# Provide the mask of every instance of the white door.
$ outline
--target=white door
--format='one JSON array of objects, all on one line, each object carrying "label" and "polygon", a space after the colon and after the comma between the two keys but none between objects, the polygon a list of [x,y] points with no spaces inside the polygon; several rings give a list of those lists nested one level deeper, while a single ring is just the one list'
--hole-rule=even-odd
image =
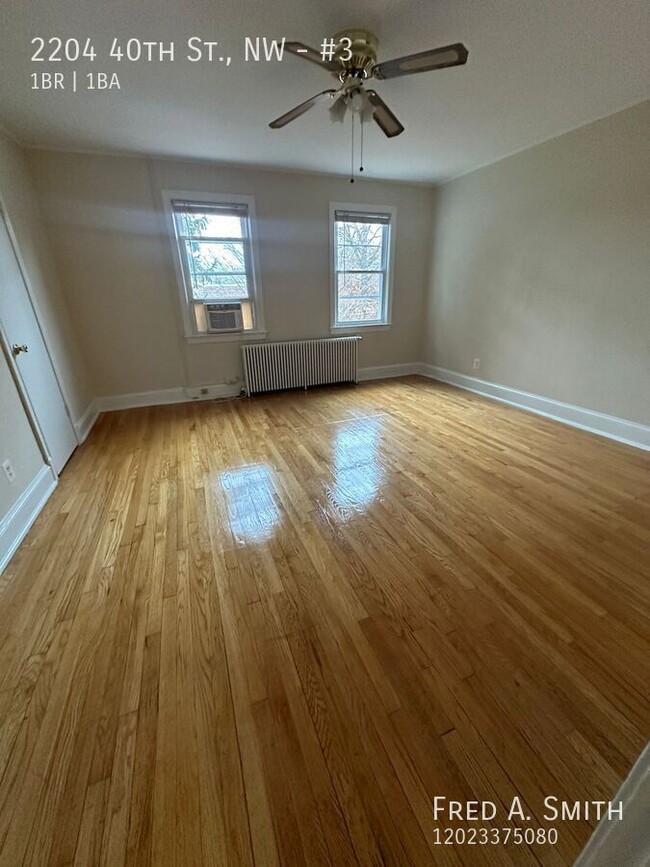
[{"label": "white door", "polygon": [[22,274],[5,221],[0,212],[0,322],[6,347],[13,357],[19,382],[54,469],[59,473],[78,444],[75,434]]}]

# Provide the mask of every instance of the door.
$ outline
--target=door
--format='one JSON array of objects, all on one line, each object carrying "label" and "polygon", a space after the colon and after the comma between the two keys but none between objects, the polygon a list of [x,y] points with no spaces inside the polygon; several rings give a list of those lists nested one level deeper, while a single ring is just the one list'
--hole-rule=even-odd
[{"label": "door", "polygon": [[13,358],[17,382],[22,391],[54,470],[59,473],[76,447],[77,441],[50,357],[48,352],[27,290],[6,223],[0,210],[0,324],[7,351]]}]

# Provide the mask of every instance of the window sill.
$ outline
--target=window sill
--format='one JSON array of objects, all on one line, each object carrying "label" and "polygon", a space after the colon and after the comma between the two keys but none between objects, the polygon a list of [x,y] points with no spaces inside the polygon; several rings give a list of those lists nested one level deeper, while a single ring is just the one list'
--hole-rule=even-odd
[{"label": "window sill", "polygon": [[335,334],[339,334],[352,333],[361,331],[366,332],[384,331],[391,328],[392,323],[389,322],[385,323],[374,323],[366,325],[361,324],[355,325],[330,326],[330,333]]},{"label": "window sill", "polygon": [[239,332],[216,334],[212,333],[200,335],[194,334],[185,336],[186,342],[193,344],[216,343],[237,343],[250,340],[253,341],[266,339],[267,331],[263,330],[254,330],[256,331]]}]

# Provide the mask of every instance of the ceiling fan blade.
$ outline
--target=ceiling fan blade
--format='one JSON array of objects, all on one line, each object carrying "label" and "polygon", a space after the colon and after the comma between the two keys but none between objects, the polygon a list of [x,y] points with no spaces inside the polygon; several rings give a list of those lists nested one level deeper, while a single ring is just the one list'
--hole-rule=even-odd
[{"label": "ceiling fan blade", "polygon": [[372,107],[374,119],[387,137],[393,137],[399,135],[404,131],[404,127],[385,103],[374,90],[366,90],[368,101]]},{"label": "ceiling fan blade", "polygon": [[380,79],[386,79],[465,64],[468,57],[468,50],[461,42],[450,45],[398,58],[376,65],[373,69],[373,75]]},{"label": "ceiling fan blade", "polygon": [[317,50],[300,42],[285,42],[284,48],[291,53],[303,58],[324,68],[328,71],[336,74],[341,71],[341,65],[336,61],[330,61],[324,60],[320,52]]},{"label": "ceiling fan blade", "polygon": [[272,121],[269,125],[272,129],[276,129],[281,128],[305,113],[318,103],[326,99],[331,99],[338,91],[334,89],[328,89],[316,95],[295,107],[289,111]]}]

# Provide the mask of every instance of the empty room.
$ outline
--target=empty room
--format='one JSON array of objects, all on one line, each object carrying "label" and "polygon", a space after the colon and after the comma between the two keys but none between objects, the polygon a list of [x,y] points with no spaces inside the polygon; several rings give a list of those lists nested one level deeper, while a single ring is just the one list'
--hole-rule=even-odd
[{"label": "empty room", "polygon": [[265,3],[149,0],[5,0],[0,18],[0,867],[223,867],[311,865],[540,865],[552,867],[648,867],[650,855],[650,9],[643,0],[457,0],[269,0]]}]

